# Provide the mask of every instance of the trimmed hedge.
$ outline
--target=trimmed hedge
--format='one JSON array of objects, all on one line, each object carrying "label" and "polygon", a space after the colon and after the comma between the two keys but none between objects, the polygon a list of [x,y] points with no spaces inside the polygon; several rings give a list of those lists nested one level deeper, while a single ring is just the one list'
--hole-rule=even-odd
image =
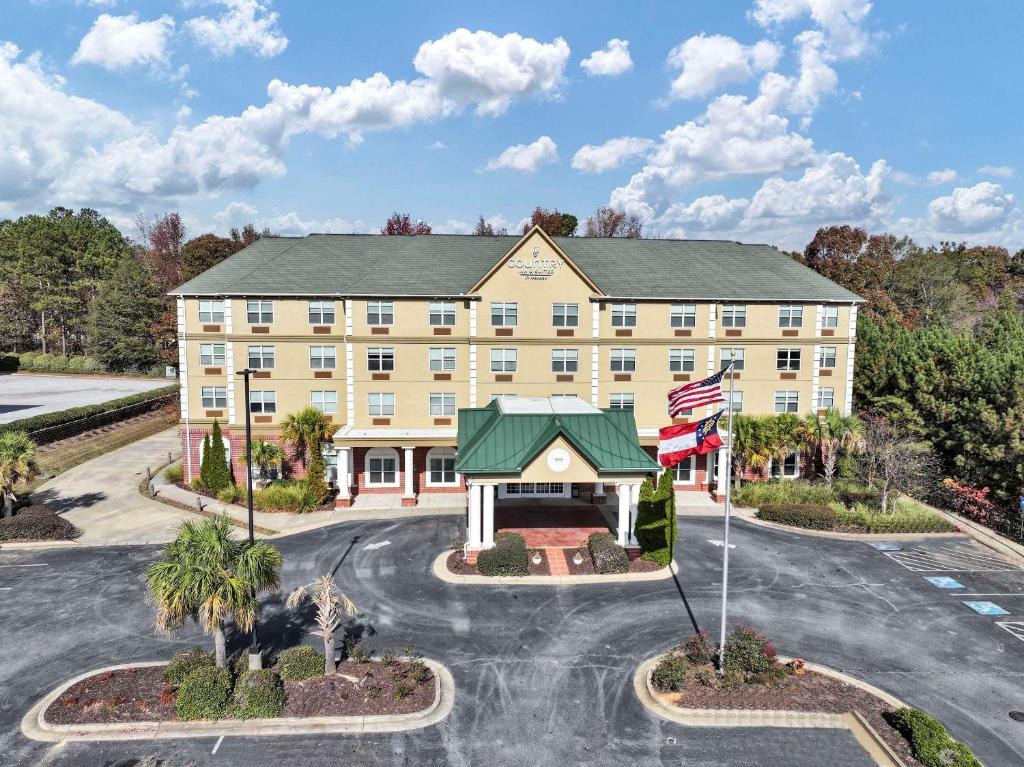
[{"label": "trimmed hedge", "polygon": [[189,674],[199,668],[216,666],[214,653],[195,647],[191,647],[176,653],[162,672],[165,681],[173,685],[180,685]]},{"label": "trimmed hedge", "polygon": [[184,721],[221,718],[226,714],[232,693],[232,681],[230,672],[226,669],[204,666],[191,671],[184,679],[177,690],[176,707],[179,718]]},{"label": "trimmed hedge", "polygon": [[642,559],[655,562],[662,566],[668,566],[672,560],[673,548],[676,538],[676,521],[675,494],[672,483],[672,472],[667,470],[662,474],[656,488],[648,477],[641,486],[635,531],[635,535],[642,552]]},{"label": "trimmed hedge", "polygon": [[808,529],[828,531],[843,528],[850,528],[867,533],[888,534],[905,533],[949,532],[955,530],[954,526],[938,515],[919,505],[910,503],[896,503],[893,511],[885,514],[858,505],[854,510],[838,510],[834,507],[814,504],[770,504],[762,506],[757,513],[758,517],[767,521]]},{"label": "trimmed hedge", "polygon": [[[0,372],[16,372],[20,370],[44,373],[67,373],[82,374],[102,372],[108,372],[108,368],[97,358],[89,356],[76,356],[66,357],[62,355],[37,352],[27,352],[20,354],[12,353],[0,354]],[[144,370],[119,372],[137,372],[143,376],[162,377],[164,373],[164,365],[155,365]]]},{"label": "trimmed hedge", "polygon": [[595,572],[600,574],[613,573],[625,573],[629,571],[629,562],[628,555],[624,547],[620,546],[612,534],[604,532],[594,532],[588,538],[588,547],[594,566]]},{"label": "trimmed hedge", "polygon": [[281,678],[288,681],[300,681],[324,675],[325,661],[324,655],[308,645],[300,645],[295,647],[287,648],[280,653],[274,668]]},{"label": "trimmed hedge", "polygon": [[241,719],[278,717],[283,710],[287,699],[282,678],[275,671],[266,669],[248,670],[239,676],[234,690],[234,704],[231,713]]},{"label": "trimmed hedge", "polygon": [[981,763],[967,745],[952,738],[940,722],[924,712],[906,706],[891,713],[884,714],[886,720],[909,741],[914,758],[927,767],[981,767]]},{"label": "trimmed hedge", "polygon": [[726,675],[731,674],[744,682],[758,681],[771,673],[776,665],[776,651],[773,643],[755,629],[747,626],[739,625],[727,636],[724,649],[725,653],[724,670]]},{"label": "trimmed hedge", "polygon": [[488,576],[523,576],[528,575],[529,569],[528,553],[523,536],[513,533],[500,533],[495,538],[495,547],[481,551],[477,558],[477,568],[479,573]]},{"label": "trimmed hedge", "polygon": [[767,521],[809,529],[820,530],[833,530],[838,524],[839,513],[831,506],[815,504],[779,503],[762,505],[757,512],[758,517]]},{"label": "trimmed hedge", "polygon": [[40,505],[30,505],[17,512],[14,516],[0,520],[0,541],[22,540],[27,541],[45,541],[72,540],[81,535],[82,531],[65,518]]}]

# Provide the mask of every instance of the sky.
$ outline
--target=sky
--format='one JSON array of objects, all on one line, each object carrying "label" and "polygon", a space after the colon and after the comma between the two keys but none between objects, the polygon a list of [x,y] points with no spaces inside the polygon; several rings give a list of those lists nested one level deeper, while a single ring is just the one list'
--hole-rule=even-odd
[{"label": "sky", "polygon": [[649,236],[740,240],[801,250],[819,226],[843,223],[912,237],[923,244],[946,240],[1024,248],[1024,227],[1018,200],[1024,166],[1021,147],[1024,3],[1002,1],[730,0],[518,2],[331,2],[316,0],[4,0],[0,34],[0,218],[44,212],[54,205],[95,208],[130,234],[135,218],[179,210],[192,236],[252,222],[281,234],[377,231],[392,211],[408,212],[441,232],[468,233],[480,216],[513,232],[536,205],[586,216],[604,204],[641,216]]}]

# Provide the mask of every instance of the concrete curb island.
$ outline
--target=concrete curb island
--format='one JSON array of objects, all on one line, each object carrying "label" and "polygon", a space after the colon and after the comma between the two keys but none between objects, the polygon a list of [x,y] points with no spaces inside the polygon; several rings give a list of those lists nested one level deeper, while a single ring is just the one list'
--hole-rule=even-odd
[{"label": "concrete curb island", "polygon": [[423,661],[435,674],[435,695],[433,703],[423,711],[406,714],[350,716],[256,718],[245,720],[228,719],[220,720],[81,724],[77,725],[60,725],[48,723],[44,715],[49,706],[74,684],[101,673],[125,669],[168,665],[166,661],[129,663],[110,666],[86,672],[60,685],[31,707],[22,719],[21,730],[26,737],[43,742],[146,740],[228,736],[271,736],[305,734],[349,734],[394,732],[419,729],[437,724],[449,715],[454,704],[455,688],[451,672],[440,663],[423,657]]},{"label": "concrete curb island", "polygon": [[[652,676],[655,666],[666,653],[662,653],[643,662],[634,674],[634,690],[642,705],[660,717],[688,726],[701,727],[772,727],[822,729],[845,729],[851,732],[878,767],[905,767],[904,763],[861,715],[855,711],[842,714],[824,712],[780,710],[683,708],[670,703],[653,687]],[[893,708],[905,707],[905,703],[872,685],[828,667],[805,661],[806,669],[849,684],[877,697]],[[784,664],[792,659],[781,655],[777,659]]]},{"label": "concrete curb island", "polygon": [[668,566],[655,571],[634,573],[555,576],[530,575],[524,576],[501,576],[467,575],[451,573],[447,567],[447,558],[456,550],[450,549],[439,554],[433,562],[432,571],[437,578],[448,583],[474,585],[536,585],[555,586],[658,581],[669,578],[679,572],[679,568],[674,559]]},{"label": "concrete curb island", "polygon": [[[733,511],[736,516],[746,522],[766,528],[791,532],[816,537],[827,538],[837,540],[860,541],[899,540],[932,539],[972,537],[966,533],[954,531],[944,532],[890,533],[847,533],[816,530],[781,524],[761,519],[756,516],[757,509],[752,507],[734,507]],[[957,525],[959,520],[948,520]]]}]

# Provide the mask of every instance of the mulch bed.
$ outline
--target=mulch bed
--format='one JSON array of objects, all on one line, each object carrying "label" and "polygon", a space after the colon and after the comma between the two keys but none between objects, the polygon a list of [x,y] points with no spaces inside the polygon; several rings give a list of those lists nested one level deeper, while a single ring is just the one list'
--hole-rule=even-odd
[{"label": "mulch bed", "polygon": [[[578,549],[569,548],[561,550],[571,575],[595,575],[592,559],[586,546]],[[471,564],[464,562],[460,551],[453,551],[447,558],[446,563],[448,571],[454,574],[465,575],[481,575],[475,564]],[[547,559],[547,552],[543,549],[530,549],[528,564],[530,575],[551,575]],[[662,568],[656,563],[640,559],[630,560],[630,573],[651,572]],[[572,561],[576,551],[580,552],[583,558],[582,564],[577,565]],[[534,564],[532,560],[536,551],[540,552],[542,559],[541,564]]]},{"label": "mulch bed", "polygon": [[882,700],[859,688],[829,677],[809,671],[801,675],[791,674],[772,684],[747,684],[734,687],[714,689],[696,681],[692,667],[682,691],[662,693],[666,701],[683,708],[781,710],[845,713],[856,710],[866,719],[878,734],[909,767],[921,765],[913,758],[908,741],[884,719],[883,714],[895,710]]},{"label": "mulch bed", "polygon": [[[546,576],[551,575],[546,552],[542,549],[529,549],[528,554],[528,567],[529,575],[537,575]],[[481,575],[476,565],[463,561],[461,551],[456,550],[449,555],[446,561],[448,571],[454,574],[465,575]],[[540,564],[534,564],[533,559],[534,555],[539,550],[541,558]]]},{"label": "mulch bed", "polygon": [[[324,511],[333,511],[335,507],[335,501],[336,491],[331,490],[327,500],[318,507],[307,512],[294,511],[289,509],[277,508],[255,509],[256,512],[274,514],[291,514],[300,515]],[[204,489],[197,489],[184,482],[172,483],[177,487],[188,492],[211,500],[219,503],[223,503],[216,494]],[[246,503],[244,495],[235,505],[245,507]],[[254,485],[254,489],[258,491],[260,488]]]},{"label": "mulch bed", "polygon": [[[595,575],[593,560],[587,547],[581,547],[576,549],[564,549],[563,551],[569,571],[571,575]],[[629,567],[629,573],[653,572],[662,568],[656,563],[638,558],[630,560]],[[583,562],[577,566],[573,560],[577,551],[581,554]]]},{"label": "mulch bed", "polygon": [[[300,682],[284,681],[287,700],[282,716],[299,717],[401,714],[421,711],[433,704],[435,693],[434,673],[428,669],[429,677],[418,683],[412,678],[409,664],[400,661],[390,668],[382,662],[357,663],[347,661],[340,663],[336,677],[318,677]],[[163,666],[124,669],[98,674],[75,684],[52,703],[45,713],[46,721],[53,724],[128,723],[178,720],[175,704],[177,689],[163,680]],[[402,698],[396,694],[396,688],[403,685],[408,689]]]}]

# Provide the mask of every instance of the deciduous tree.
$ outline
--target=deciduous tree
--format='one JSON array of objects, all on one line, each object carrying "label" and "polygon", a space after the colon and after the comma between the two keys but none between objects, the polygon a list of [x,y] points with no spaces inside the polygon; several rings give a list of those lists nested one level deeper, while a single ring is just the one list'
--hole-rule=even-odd
[{"label": "deciduous tree", "polygon": [[429,224],[422,220],[413,221],[409,214],[401,214],[395,212],[387,220],[381,230],[381,234],[393,236],[405,236],[424,235],[431,234],[432,230]]},{"label": "deciduous tree", "polygon": [[522,233],[526,234],[534,225],[538,226],[550,236],[574,236],[578,227],[578,221],[575,215],[560,212],[556,209],[550,211],[537,206],[532,213],[529,222],[524,223]]},{"label": "deciduous tree", "polygon": [[639,217],[604,205],[586,219],[585,230],[585,237],[618,237],[638,239],[642,238],[643,223]]}]

